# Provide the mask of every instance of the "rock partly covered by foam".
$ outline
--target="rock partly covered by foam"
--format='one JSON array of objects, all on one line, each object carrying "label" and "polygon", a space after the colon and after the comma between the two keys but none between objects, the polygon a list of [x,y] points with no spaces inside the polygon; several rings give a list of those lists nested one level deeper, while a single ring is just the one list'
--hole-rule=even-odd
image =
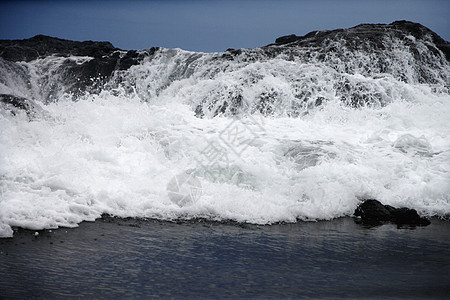
[{"label": "rock partly covered by foam", "polygon": [[10,112],[12,115],[16,115],[19,111],[23,110],[27,115],[31,119],[36,118],[35,117],[44,115],[45,113],[43,109],[34,101],[26,98],[13,95],[5,94],[0,94],[0,107],[4,108],[5,110]]},{"label": "rock partly covered by foam", "polygon": [[[389,47],[385,42],[385,37],[389,36],[397,38],[401,40],[412,37],[419,40],[428,40],[433,43],[427,44],[429,50],[435,53],[437,49],[442,51],[448,60],[450,60],[450,43],[446,41],[429,29],[421,24],[403,20],[404,21],[396,21],[390,24],[363,24],[347,29],[342,29],[319,31],[314,31],[302,36],[298,36],[294,34],[289,35],[278,38],[275,43],[268,46],[277,45],[287,45],[291,47],[301,46],[312,47],[321,47],[325,45],[330,41],[345,40],[344,45],[352,50],[365,49],[377,50],[378,49],[385,50]],[[412,49],[415,55],[421,55],[417,49]],[[408,45],[413,47],[412,43]]]},{"label": "rock partly covered by foam", "polygon": [[[280,37],[272,44],[265,47],[266,51],[272,55],[278,55],[283,52],[291,56],[295,56],[307,49],[312,51],[306,51],[305,58],[312,62],[316,61],[328,64],[333,68],[343,68],[346,73],[368,75],[384,73],[393,75],[397,79],[410,83],[448,83],[448,63],[450,59],[450,44],[434,32],[421,24],[408,21],[397,21],[390,24],[362,24],[352,28],[320,31],[313,31],[303,36],[291,35]],[[355,57],[361,58],[355,62]],[[392,67],[405,65],[400,68]],[[431,68],[437,72],[430,72]]]},{"label": "rock partly covered by foam", "polygon": [[[57,85],[53,81],[53,86],[46,86],[46,90],[44,94],[45,102],[50,102],[57,99],[57,92],[61,92],[71,93],[77,96],[86,92],[98,92],[111,78],[116,70],[128,70],[131,66],[139,64],[143,58],[156,51],[156,48],[143,51],[124,51],[115,47],[109,42],[100,42],[86,41],[82,42],[66,40],[42,35],[38,35],[32,38],[21,40],[0,40],[0,58],[8,62],[31,62],[40,59],[47,59],[54,56],[53,68],[48,68],[49,76],[61,78]],[[74,57],[84,58],[86,59],[74,59]]]},{"label": "rock partly covered by foam", "polygon": [[[107,87],[133,92],[137,91],[142,100],[147,101],[171,88],[176,81],[194,77],[196,83],[223,75],[233,75],[233,82],[219,87],[202,100],[200,96],[195,110],[197,116],[232,115],[257,112],[267,115],[273,115],[279,112],[295,117],[307,110],[333,99],[340,99],[343,103],[355,107],[371,105],[382,106],[392,101],[392,90],[383,80],[393,78],[400,82],[416,84],[428,84],[447,93],[450,69],[450,44],[429,29],[420,24],[406,21],[398,21],[390,24],[363,24],[352,28],[311,32],[303,36],[291,35],[278,38],[273,44],[253,49],[229,49],[222,53],[194,53],[175,49],[123,50],[116,48],[110,42],[72,41],[40,35],[24,40],[0,40],[0,93],[10,94],[20,86],[23,91],[17,92],[18,96],[39,100],[45,103],[55,101],[65,94],[72,94],[75,98],[86,93],[99,93]],[[281,62],[288,66],[293,63],[313,72],[282,74],[276,75],[287,84],[282,90],[264,84],[265,91],[251,94],[255,99],[249,99],[243,92],[258,86],[266,75],[249,65],[270,62]],[[156,64],[137,74],[132,72],[132,66],[139,65],[146,59]],[[21,83],[12,82],[10,70],[14,72]]]},{"label": "rock partly covered by foam", "polygon": [[385,222],[391,222],[400,225],[422,226],[426,226],[430,224],[430,221],[427,219],[419,216],[416,210],[404,207],[400,208],[395,208],[388,205],[384,205],[378,201],[373,199],[366,200],[358,206],[354,213],[355,216],[360,217],[363,224],[374,225],[379,225]]},{"label": "rock partly covered by foam", "polygon": [[38,35],[29,39],[19,40],[0,40],[0,57],[10,61],[28,61],[52,55],[61,56],[86,56],[98,58],[108,55],[120,49],[116,48],[109,42],[101,42],[87,41],[81,42],[55,38],[43,35]]}]

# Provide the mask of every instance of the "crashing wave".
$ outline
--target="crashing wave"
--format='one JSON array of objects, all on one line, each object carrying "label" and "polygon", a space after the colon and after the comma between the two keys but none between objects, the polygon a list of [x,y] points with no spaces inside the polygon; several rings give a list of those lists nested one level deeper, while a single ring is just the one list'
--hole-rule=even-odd
[{"label": "crashing wave", "polygon": [[[12,236],[14,226],[36,229],[75,226],[84,220],[94,220],[105,213],[123,217],[157,218],[167,220],[201,218],[265,224],[303,220],[329,219],[352,214],[360,199],[375,198],[388,205],[414,208],[424,215],[446,216],[450,211],[450,148],[449,43],[418,23],[399,21],[391,24],[361,25],[348,29],[314,32],[301,37],[293,35],[278,38],[274,44],[254,49],[231,49],[216,53],[201,53],[172,49],[154,48],[136,51],[123,51],[106,42],[75,42],[42,36],[20,41],[0,41],[0,220],[0,236]],[[194,189],[180,186],[180,182],[195,182]]]}]

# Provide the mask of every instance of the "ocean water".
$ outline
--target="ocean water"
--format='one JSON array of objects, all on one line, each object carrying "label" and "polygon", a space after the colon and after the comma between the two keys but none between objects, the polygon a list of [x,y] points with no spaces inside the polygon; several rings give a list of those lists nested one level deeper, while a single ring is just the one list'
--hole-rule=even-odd
[{"label": "ocean water", "polygon": [[385,204],[415,208],[421,215],[445,217],[450,213],[450,96],[448,92],[449,64],[445,59],[432,57],[440,67],[429,70],[434,81],[425,84],[418,79],[413,67],[406,69],[405,64],[411,61],[411,54],[398,46],[389,72],[377,70],[368,57],[354,55],[351,63],[332,57],[325,62],[287,58],[282,55],[272,58],[249,59],[262,53],[247,51],[233,61],[218,60],[219,53],[197,53],[174,49],[161,49],[156,55],[125,71],[121,71],[98,93],[87,94],[77,98],[65,92],[64,80],[58,68],[66,58],[81,64],[90,59],[85,57],[49,57],[19,64],[31,81],[26,84],[19,73],[3,71],[0,92],[33,98],[37,112],[32,118],[22,111],[12,115],[6,106],[0,107],[0,237],[11,237],[15,226],[36,230],[76,226],[83,221],[92,221],[104,214],[122,217],[152,218],[166,220],[201,218],[259,224],[305,220],[326,220],[351,215],[362,198],[376,198]]},{"label": "ocean water", "polygon": [[0,239],[0,289],[5,299],[32,298],[124,298],[160,297],[167,298],[227,298],[385,299],[446,299],[450,291],[450,226],[446,220],[433,219],[431,226],[399,229],[393,224],[367,229],[357,224],[350,218],[341,218],[330,221],[304,222],[267,226],[243,224],[223,224],[211,222],[170,222],[104,218],[93,222],[83,222],[75,229],[45,230],[40,231],[16,230],[14,239]]}]

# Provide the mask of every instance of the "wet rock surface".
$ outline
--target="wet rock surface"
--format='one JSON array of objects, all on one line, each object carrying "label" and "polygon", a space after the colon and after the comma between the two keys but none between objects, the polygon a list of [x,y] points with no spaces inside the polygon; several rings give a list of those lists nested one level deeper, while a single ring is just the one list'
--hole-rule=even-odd
[{"label": "wet rock surface", "polygon": [[32,100],[22,97],[12,95],[4,94],[0,94],[0,104],[5,110],[9,111],[12,115],[16,115],[19,111],[24,111],[31,120],[38,115],[42,115],[43,111],[41,107]]},{"label": "wet rock surface", "polygon": [[[66,40],[42,35],[39,35],[29,39],[19,40],[0,40],[0,56],[3,60],[18,64],[20,67],[20,62],[30,62],[37,59],[44,59],[50,57],[54,57],[67,58],[58,66],[56,71],[49,75],[53,76],[57,75],[62,79],[59,85],[55,85],[48,90],[45,96],[46,103],[56,99],[56,95],[61,86],[65,87],[62,91],[78,96],[86,92],[96,93],[110,80],[116,70],[125,70],[140,63],[144,57],[155,52],[158,48],[152,48],[148,50],[138,51],[133,50],[129,51],[125,51],[115,47],[110,42],[100,42],[86,41],[82,42]],[[75,56],[88,58],[81,62],[70,58]]]},{"label": "wet rock surface", "polygon": [[[163,57],[158,63],[164,62],[161,86],[148,86],[155,91],[145,92],[141,95],[143,102],[160,93],[174,82],[191,77],[210,77],[244,68],[249,64],[277,59],[296,63],[300,66],[321,66],[323,74],[303,76],[297,74],[296,82],[290,82],[294,95],[292,107],[286,107],[289,116],[295,117],[304,113],[303,105],[311,109],[333,98],[337,98],[351,107],[383,106],[391,101],[389,93],[385,93],[372,83],[349,77],[357,74],[369,78],[392,77],[399,81],[416,84],[437,84],[448,86],[448,75],[450,55],[450,44],[435,33],[421,24],[407,21],[397,21],[390,24],[362,24],[351,28],[310,32],[303,36],[289,35],[278,38],[273,44],[253,49],[228,49],[222,53],[188,53],[181,59],[175,58],[178,50],[161,49],[155,47],[145,50],[124,50],[114,47],[110,42],[73,41],[40,35],[25,40],[0,40],[0,82],[10,90],[2,93],[12,93],[18,85],[22,90],[17,95],[47,103],[57,101],[64,94],[72,95],[74,101],[86,93],[99,93],[107,86],[119,87],[133,91],[138,85],[135,78],[130,79],[127,70],[142,63],[145,58],[153,59],[159,54]],[[262,74],[246,73],[236,85],[220,92],[228,97],[226,102],[216,105],[208,98],[197,106],[196,115],[201,116],[208,115],[210,110],[213,115],[224,114],[236,115],[246,110],[267,115],[277,114],[280,100],[285,96],[282,91],[270,89],[258,95],[253,106],[246,108],[243,90],[258,84]],[[326,75],[328,82],[333,82],[332,87],[324,88],[318,81]],[[202,74],[195,73],[201,65]]]},{"label": "wet rock surface", "polygon": [[0,57],[10,61],[28,61],[52,55],[63,56],[88,56],[98,58],[108,55],[120,49],[116,48],[109,42],[100,42],[86,41],[82,42],[66,40],[42,35],[38,35],[29,39],[19,40],[0,40]]},{"label": "wet rock surface", "polygon": [[[267,46],[279,46],[284,45],[292,47],[300,46],[315,47],[320,47],[328,43],[332,40],[345,40],[345,45],[353,50],[364,48],[376,50],[379,49],[383,50],[388,48],[383,39],[387,36],[391,36],[400,39],[411,36],[417,39],[428,39],[429,36],[432,42],[437,46],[435,48],[430,45],[429,50],[435,52],[437,48],[443,52],[448,60],[450,60],[450,44],[428,28],[418,23],[403,20],[401,21],[396,21],[390,24],[363,24],[347,29],[342,29],[319,31],[314,31],[302,36],[298,36],[294,34],[280,37],[276,39],[275,43]],[[415,54],[419,55],[417,49]]]},{"label": "wet rock surface", "polygon": [[389,222],[396,224],[400,226],[406,225],[407,226],[426,226],[430,224],[430,221],[426,218],[419,216],[416,210],[404,207],[400,208],[395,208],[389,205],[384,205],[377,200],[373,199],[366,200],[358,206],[354,213],[355,216],[361,218],[357,220],[366,225],[374,225],[372,226],[381,225],[384,223]]}]

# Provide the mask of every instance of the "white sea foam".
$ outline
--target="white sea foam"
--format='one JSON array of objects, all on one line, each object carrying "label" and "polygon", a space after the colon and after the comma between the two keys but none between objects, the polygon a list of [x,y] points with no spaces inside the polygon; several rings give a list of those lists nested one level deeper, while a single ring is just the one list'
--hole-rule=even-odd
[{"label": "white sea foam", "polygon": [[[360,198],[375,198],[386,204],[416,208],[421,214],[442,216],[450,213],[450,96],[444,92],[433,92],[430,86],[400,82],[389,75],[374,77],[355,74],[343,74],[329,67],[280,60],[220,65],[221,69],[212,75],[212,67],[205,68],[202,55],[170,49],[174,53],[157,64],[149,62],[130,68],[128,84],[135,90],[123,92],[124,85],[105,90],[99,95],[88,95],[75,103],[61,96],[59,101],[41,106],[47,113],[30,121],[24,112],[13,116],[6,110],[0,110],[0,236],[12,236],[11,225],[35,229],[75,226],[85,220],[94,220],[105,213],[123,217],[142,217],[168,220],[200,217],[266,224],[282,221],[329,219],[352,214]],[[198,118],[194,111],[200,104],[207,113],[212,105],[220,105],[229,100],[230,93],[240,94],[247,108],[257,104],[256,100],[264,93],[276,94],[271,114],[264,116],[257,111],[250,115],[251,109],[245,109],[238,119],[227,114]],[[192,204],[184,206],[171,201],[167,186],[175,176],[186,172],[200,179],[202,191]],[[384,100],[382,104],[354,109],[345,104],[334,90],[334,84],[343,78]],[[296,97],[295,86],[308,92],[311,99],[322,95],[326,100],[322,106],[306,105]],[[301,115],[290,117],[288,112],[297,103],[303,106]],[[184,66],[176,56],[191,57],[192,63]],[[174,72],[178,74],[177,80],[168,80]],[[225,151],[211,152],[214,147]]]}]

